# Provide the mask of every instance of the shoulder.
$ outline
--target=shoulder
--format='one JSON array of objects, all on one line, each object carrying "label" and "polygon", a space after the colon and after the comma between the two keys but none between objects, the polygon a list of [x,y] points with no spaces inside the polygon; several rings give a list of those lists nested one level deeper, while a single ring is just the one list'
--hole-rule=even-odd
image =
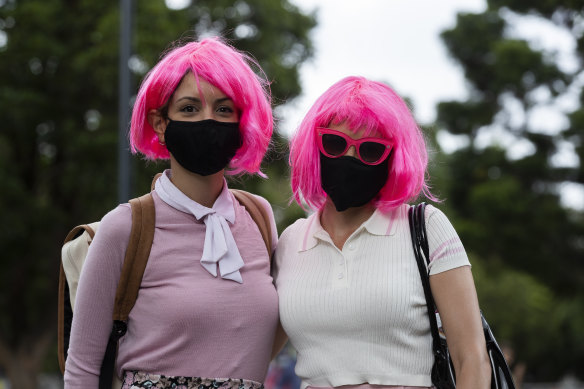
[{"label": "shoulder", "polygon": [[284,230],[280,236],[277,251],[281,253],[287,250],[292,247],[299,247],[300,241],[307,231],[312,221],[316,214],[314,214],[306,218],[300,218],[290,225]]},{"label": "shoulder", "polygon": [[439,218],[443,217],[446,218],[446,215],[440,209],[435,206],[431,204],[427,204],[425,210],[425,218],[427,222],[429,220],[436,216]]},{"label": "shoulder", "polygon": [[132,217],[132,212],[131,207],[129,203],[125,203],[119,205],[104,216],[101,221],[102,226],[108,226],[112,228],[119,229],[123,229],[125,225],[127,227],[131,227]]},{"label": "shoulder", "polygon": [[432,205],[428,204],[425,211],[425,220],[427,228],[443,228],[448,227],[449,229],[453,228],[451,222],[443,211],[436,207]]},{"label": "shoulder", "polygon": [[101,240],[105,239],[111,241],[121,240],[126,242],[128,241],[132,225],[132,211],[129,203],[119,205],[104,216],[101,221],[96,236],[96,240]]},{"label": "shoulder", "polygon": [[264,209],[268,216],[269,220],[271,236],[270,238],[272,243],[272,252],[269,254],[273,254],[278,244],[278,233],[275,218],[272,207],[269,201],[260,195],[252,194],[252,195],[263,209]]},{"label": "shoulder", "polygon": [[94,238],[90,244],[82,274],[92,274],[100,279],[106,274],[119,278],[119,272],[121,268],[130,237],[132,222],[132,216],[130,204],[121,204],[104,216],[100,222]]},{"label": "shoulder", "polygon": [[301,247],[301,236],[304,236],[309,218],[302,218],[297,220],[286,228],[279,237],[278,244],[274,256],[273,267],[273,276],[276,281],[276,285],[278,285],[279,276],[282,271],[285,263],[289,263],[290,259],[294,257],[299,251]]},{"label": "shoulder", "polygon": [[430,252],[430,266],[429,264],[430,276],[439,273],[458,267],[470,265],[465,249],[455,229],[445,214],[439,209],[430,205],[426,209],[426,227]]},{"label": "shoulder", "polygon": [[[239,198],[244,197],[252,201],[256,206],[260,208],[261,216],[268,224],[272,249],[272,254],[278,243],[278,233],[272,206],[264,197],[248,192],[241,190],[235,190],[231,189],[230,191],[236,205],[235,209],[240,215],[246,213],[248,214],[247,223],[252,223],[253,216],[249,209],[246,209],[245,204],[239,201]],[[238,198],[237,192],[241,193]]]},{"label": "shoulder", "polygon": [[306,218],[300,218],[286,228],[283,232],[281,236],[284,238],[292,239],[292,238],[296,237],[306,231],[316,214],[312,214]]},{"label": "shoulder", "polygon": [[[256,205],[260,206],[269,213],[273,215],[271,204],[263,197],[259,195],[253,193],[238,189],[230,189],[230,191],[236,201],[238,201],[242,196],[251,197],[253,201]],[[245,204],[239,204],[243,206]]]},{"label": "shoulder", "polygon": [[251,193],[252,195],[264,208],[265,209],[271,212],[272,210],[271,204],[270,204],[268,200],[261,196],[256,194]]},{"label": "shoulder", "polygon": [[263,197],[259,195],[251,193],[250,193],[256,200],[263,209],[267,212],[269,216],[271,221],[275,220],[274,219],[273,209],[269,201]]}]

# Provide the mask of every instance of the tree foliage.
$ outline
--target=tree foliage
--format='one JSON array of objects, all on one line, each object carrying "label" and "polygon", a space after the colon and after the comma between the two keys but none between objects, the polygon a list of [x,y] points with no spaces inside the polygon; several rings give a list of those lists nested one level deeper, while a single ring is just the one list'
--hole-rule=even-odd
[{"label": "tree foliage", "polygon": [[[582,323],[584,319],[584,228],[583,212],[562,206],[560,187],[567,182],[583,185],[584,97],[581,80],[584,75],[584,4],[579,1],[557,1],[489,0],[487,10],[479,14],[462,13],[458,15],[455,27],[442,33],[442,37],[452,57],[461,65],[468,84],[469,98],[465,101],[446,101],[438,105],[437,125],[441,130],[467,139],[466,145],[446,157],[446,166],[441,166],[440,175],[444,181],[443,192],[460,235],[479,265],[476,277],[482,305],[498,334],[515,346],[518,357],[528,364],[528,378],[535,380],[554,379],[565,373],[582,374],[581,367],[584,363],[584,339],[574,323]],[[540,25],[553,25],[572,39],[574,50],[571,54],[578,67],[569,71],[552,49],[540,46],[514,32],[516,22],[538,19]],[[538,120],[541,108],[553,107],[564,115],[566,125],[546,128]],[[573,149],[575,164],[559,164],[556,156],[567,147]],[[576,100],[577,109],[564,109],[558,102],[568,96]]]},{"label": "tree foliage", "polygon": [[[67,231],[74,225],[100,219],[103,214],[116,205],[117,150],[119,2],[110,0],[100,1],[74,0],[0,0],[0,179],[3,185],[0,195],[0,246],[2,253],[0,273],[0,369],[8,374],[15,388],[35,387],[36,376],[56,338],[56,298],[60,246]],[[134,1],[133,56],[129,64],[137,84],[169,44],[179,38],[221,34],[239,49],[250,52],[260,63],[270,80],[275,104],[282,103],[299,95],[298,67],[313,54],[308,34],[315,25],[315,16],[303,14],[287,0],[200,0],[181,11],[168,9],[163,1]],[[146,192],[152,175],[165,167],[161,164],[147,164],[136,156],[133,161],[135,172],[134,196]],[[268,191],[258,181],[256,189],[273,201],[287,202],[288,187]],[[285,165],[284,149],[280,147],[270,156],[276,165]],[[294,217],[292,210],[281,214],[280,222],[286,223],[285,216]]]}]

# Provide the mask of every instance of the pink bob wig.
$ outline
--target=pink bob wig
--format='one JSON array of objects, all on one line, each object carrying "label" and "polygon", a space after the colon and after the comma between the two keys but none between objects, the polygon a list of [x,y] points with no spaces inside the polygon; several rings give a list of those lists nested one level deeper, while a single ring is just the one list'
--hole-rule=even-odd
[{"label": "pink bob wig", "polygon": [[421,191],[432,200],[436,200],[430,192],[425,179],[428,160],[424,137],[405,102],[388,85],[355,76],[342,79],[329,88],[323,95],[318,98],[301,123],[290,144],[291,185],[295,200],[301,205],[304,201],[312,210],[319,210],[324,204],[327,196],[321,186],[319,151],[317,143],[317,127],[325,127],[345,123],[354,133],[364,128],[365,136],[377,132],[394,143],[390,158],[388,180],[375,199],[375,207],[385,212],[418,197]]},{"label": "pink bob wig", "polygon": [[[148,113],[153,109],[161,110],[169,101],[185,75],[190,71],[194,74],[198,84],[201,79],[215,86],[231,99],[240,114],[239,126],[242,137],[242,146],[231,161],[228,174],[260,173],[260,164],[269,144],[273,129],[273,120],[269,84],[257,62],[247,55],[237,50],[215,37],[187,43],[171,50],[150,70],[141,85],[133,108],[130,133],[130,141],[132,152],[141,152],[148,159],[169,159],[169,153],[165,145],[161,145],[154,130],[148,121]],[[253,72],[251,65],[261,72],[261,77]]]}]

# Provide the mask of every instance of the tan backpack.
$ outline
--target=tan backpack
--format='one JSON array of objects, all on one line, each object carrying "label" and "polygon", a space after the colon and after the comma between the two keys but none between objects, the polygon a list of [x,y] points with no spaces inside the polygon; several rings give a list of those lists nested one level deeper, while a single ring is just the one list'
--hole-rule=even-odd
[{"label": "tan backpack", "polygon": [[[112,382],[117,382],[114,373],[115,360],[118,340],[126,333],[128,316],[136,301],[144,271],[149,257],[155,229],[155,216],[154,201],[150,193],[129,201],[132,211],[132,225],[129,243],[126,251],[120,279],[118,283],[114,305],[112,330],[100,372],[100,388],[112,388]],[[99,227],[100,221],[89,224],[79,225],[72,229],[65,239],[62,249],[59,283],[58,326],[58,356],[61,372],[64,374],[69,342],[73,311],[79,277],[91,242]],[[242,190],[230,189],[240,204],[244,206],[258,227],[264,241],[270,258],[272,252],[270,219],[267,211],[252,194]],[[154,178],[152,186],[156,180],[160,174]]]}]

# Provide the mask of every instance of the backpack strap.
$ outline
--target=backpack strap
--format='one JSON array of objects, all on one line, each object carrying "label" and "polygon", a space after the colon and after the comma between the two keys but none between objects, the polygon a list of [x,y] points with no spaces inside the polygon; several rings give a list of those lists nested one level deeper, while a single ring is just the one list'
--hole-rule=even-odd
[{"label": "backpack strap", "polygon": [[155,189],[155,184],[159,177],[162,176],[163,173],[157,173],[153,178],[153,179],[151,183],[151,191]]},{"label": "backpack strap", "polygon": [[95,235],[95,232],[91,226],[87,224],[83,224],[75,227],[69,232],[65,239],[63,244],[64,244],[80,236],[83,232],[87,232],[91,239],[93,239]]},{"label": "backpack strap", "polygon": [[113,320],[126,321],[135,303],[141,283],[145,268],[149,257],[154,236],[155,226],[155,212],[153,196],[149,193],[138,198],[129,200],[132,210],[132,226],[129,243],[126,252],[123,266],[116,294],[113,317]]},{"label": "backpack strap", "polygon": [[254,195],[245,191],[237,189],[230,189],[230,190],[238,201],[244,206],[254,221],[257,225],[259,229],[267,249],[269,258],[272,256],[271,229],[269,214],[264,207]]},{"label": "backpack strap", "polygon": [[113,325],[112,329],[100,371],[99,388],[111,388],[113,378],[118,340],[127,332],[127,319],[136,301],[144,272],[150,254],[155,228],[155,211],[153,196],[149,193],[138,198],[129,200],[132,210],[132,225],[129,242],[126,252],[120,278],[116,292],[113,315]]}]

